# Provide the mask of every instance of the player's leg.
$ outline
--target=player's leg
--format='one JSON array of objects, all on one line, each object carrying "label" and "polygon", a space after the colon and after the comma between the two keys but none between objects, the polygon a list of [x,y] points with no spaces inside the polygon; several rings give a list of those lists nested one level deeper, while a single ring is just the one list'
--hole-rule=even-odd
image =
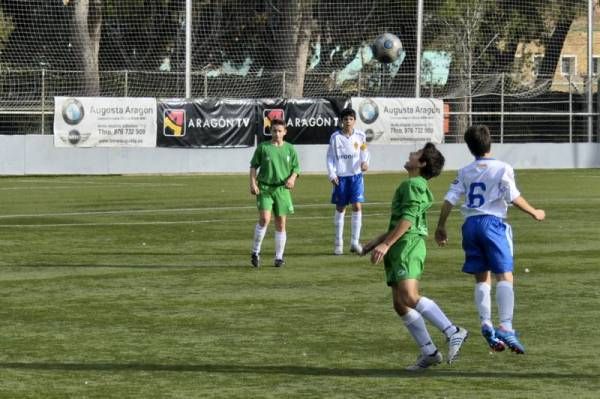
[{"label": "player's leg", "polygon": [[285,263],[284,258],[284,254],[287,237],[286,230],[286,215],[275,216],[275,254],[274,267],[282,267]]},{"label": "player's leg", "polygon": [[363,174],[352,176],[350,190],[351,191],[350,198],[352,205],[351,232],[351,252],[361,254],[362,252],[362,248],[360,244],[360,236],[362,225],[362,203],[365,199],[364,194],[364,185]]},{"label": "player's leg", "polygon": [[284,257],[285,246],[287,241],[286,224],[288,214],[293,214],[294,212],[293,204],[290,191],[284,187],[279,187],[274,194],[274,203],[273,207],[275,215],[275,252],[274,267],[280,267],[285,264]]},{"label": "player's leg", "polygon": [[393,304],[396,313],[401,317],[402,321],[419,348],[421,353],[414,364],[405,369],[409,371],[421,371],[431,366],[441,363],[443,357],[433,342],[427,328],[424,320],[420,313],[413,308],[408,306],[407,302],[414,303],[418,295],[418,281],[413,278],[408,280],[402,280],[391,286],[392,290]]},{"label": "player's leg", "polygon": [[423,317],[441,331],[446,336],[448,343],[448,363],[452,363],[456,359],[461,348],[468,335],[467,330],[452,323],[435,301],[419,295],[418,288],[418,282],[423,272],[426,255],[426,244],[424,240],[420,238],[407,238],[402,241],[406,243],[405,251],[407,255],[405,259],[407,265],[406,274],[409,280],[406,280],[408,288],[404,292],[408,295],[403,298],[404,303],[418,311]]},{"label": "player's leg", "polygon": [[266,234],[267,228],[271,218],[271,210],[259,210],[259,215],[257,224],[255,226],[253,244],[251,258],[251,263],[253,267],[260,267],[260,255],[262,243]]},{"label": "player's leg", "polygon": [[484,244],[482,242],[481,237],[485,235],[488,218],[484,216],[468,217],[462,227],[462,231],[463,237],[462,244],[465,255],[465,262],[463,266],[463,272],[471,274],[475,276],[474,300],[481,324],[481,332],[489,347],[495,351],[501,351],[505,349],[505,345],[495,335],[495,331],[491,317],[491,282],[488,261],[486,257]]},{"label": "player's leg", "polygon": [[344,226],[345,210],[345,206],[336,206],[334,216],[334,255],[343,255],[343,236]]},{"label": "player's leg", "polygon": [[493,323],[491,315],[491,282],[490,271],[475,273],[475,282],[474,295],[475,303],[479,316],[482,334],[491,349],[498,352],[502,351],[507,347],[501,340],[496,337]]},{"label": "player's leg", "polygon": [[500,322],[499,326],[495,331],[495,335],[499,339],[514,352],[521,354],[525,351],[524,347],[519,340],[516,333],[513,329],[512,323],[514,311],[513,266],[513,252],[512,231],[510,225],[506,224],[502,219],[495,217],[489,217],[482,238],[484,242],[486,254],[490,266],[491,272],[495,274],[497,282],[496,287],[496,300]]},{"label": "player's leg", "polygon": [[525,350],[524,346],[519,340],[517,332],[513,329],[512,322],[514,311],[514,301],[513,278],[512,272],[496,273],[497,282],[496,287],[496,299],[500,320],[500,324],[495,332],[497,337],[509,347],[514,352],[518,354],[524,354]]},{"label": "player's leg", "polygon": [[347,200],[346,189],[348,182],[347,177],[338,177],[338,185],[334,185],[332,195],[331,202],[336,206],[334,214],[334,255],[343,255],[343,243],[344,221],[346,207],[349,203]]},{"label": "player's leg", "polygon": [[360,236],[362,225],[362,206],[360,202],[353,202],[352,205],[351,228],[351,241],[350,250],[352,253],[361,254],[362,252],[362,247],[360,243]]}]

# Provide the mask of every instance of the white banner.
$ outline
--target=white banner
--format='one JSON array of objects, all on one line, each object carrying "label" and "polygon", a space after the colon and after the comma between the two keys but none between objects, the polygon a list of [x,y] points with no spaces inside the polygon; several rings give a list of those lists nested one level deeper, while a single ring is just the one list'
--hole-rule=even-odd
[{"label": "white banner", "polygon": [[54,143],[56,147],[156,147],[157,121],[157,105],[155,98],[142,98],[124,97],[120,98],[100,97],[55,97],[54,130]]},{"label": "white banner", "polygon": [[426,142],[441,143],[444,137],[443,126],[444,116],[443,112],[444,108],[442,100],[426,98],[374,98],[352,97],[351,101],[352,107],[357,113],[356,128],[365,131],[369,143],[386,144],[412,144],[416,142]]}]

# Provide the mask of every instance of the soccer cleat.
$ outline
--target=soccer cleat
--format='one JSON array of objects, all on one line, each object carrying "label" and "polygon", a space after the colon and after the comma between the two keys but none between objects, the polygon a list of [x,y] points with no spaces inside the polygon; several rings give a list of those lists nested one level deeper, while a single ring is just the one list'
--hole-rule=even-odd
[{"label": "soccer cleat", "polygon": [[492,351],[496,352],[500,352],[506,350],[506,344],[501,340],[497,337],[495,331],[493,327],[487,324],[483,324],[481,328],[481,332],[483,336],[487,342]]},{"label": "soccer cleat", "polygon": [[458,330],[448,338],[448,354],[447,363],[450,364],[458,358],[459,352],[462,346],[468,337],[468,332],[466,329],[456,326]]},{"label": "soccer cleat", "polygon": [[334,248],[334,255],[343,255],[343,244],[340,245],[336,244]]},{"label": "soccer cleat", "polygon": [[254,251],[251,255],[251,263],[253,267],[258,268],[260,265],[260,257],[259,253],[255,252]]},{"label": "soccer cleat", "polygon": [[274,262],[274,267],[281,267],[285,265],[285,262],[283,258],[281,259],[275,259]]},{"label": "soccer cleat", "polygon": [[354,243],[356,244],[351,244],[350,251],[351,253],[355,253],[356,254],[361,255],[363,250],[362,246],[358,243]]},{"label": "soccer cleat", "polygon": [[436,350],[436,352],[430,355],[425,355],[423,354],[418,357],[416,362],[412,365],[405,368],[406,371],[420,372],[425,370],[431,366],[439,365],[442,362],[443,358],[442,354]]},{"label": "soccer cleat", "polygon": [[503,328],[504,327],[499,327],[495,332],[498,339],[499,339],[514,352],[518,354],[525,354],[525,348],[519,340],[516,331],[509,331]]}]

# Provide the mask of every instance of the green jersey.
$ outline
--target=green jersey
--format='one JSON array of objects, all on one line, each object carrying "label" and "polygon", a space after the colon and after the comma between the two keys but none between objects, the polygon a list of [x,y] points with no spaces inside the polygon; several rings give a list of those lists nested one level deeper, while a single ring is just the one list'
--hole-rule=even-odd
[{"label": "green jersey", "polygon": [[426,212],[432,205],[433,201],[433,196],[428,187],[427,180],[420,176],[410,178],[401,183],[396,191],[392,202],[390,222],[388,231],[393,230],[401,219],[410,221],[412,225],[406,234],[417,234],[421,236],[428,236],[428,230]]},{"label": "green jersey", "polygon": [[295,149],[292,144],[285,142],[280,146],[276,146],[269,140],[259,144],[255,151],[250,163],[252,168],[258,169],[258,175],[257,177],[258,183],[270,186],[279,186],[284,185],[287,179],[294,173],[299,174],[300,172],[298,157]]}]

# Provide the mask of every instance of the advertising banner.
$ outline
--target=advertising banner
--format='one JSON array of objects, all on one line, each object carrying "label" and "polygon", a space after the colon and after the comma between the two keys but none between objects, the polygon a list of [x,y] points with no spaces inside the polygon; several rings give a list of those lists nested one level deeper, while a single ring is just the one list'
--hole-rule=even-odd
[{"label": "advertising banner", "polygon": [[254,145],[255,134],[258,129],[256,100],[246,99],[208,99],[188,101],[181,99],[159,99],[157,124],[158,132],[157,146],[162,147],[198,147],[202,148],[217,147],[229,148],[236,147],[248,147]]},{"label": "advertising banner", "polygon": [[156,147],[156,121],[157,107],[155,98],[132,98],[126,97],[120,98],[98,97],[55,97],[54,138],[55,147]]},{"label": "advertising banner", "polygon": [[355,127],[365,131],[368,142],[380,144],[411,144],[417,142],[426,142],[441,143],[443,139],[444,110],[443,101],[438,99],[422,98],[373,98],[353,97],[351,101],[352,107],[357,113],[357,119]]},{"label": "advertising banner", "polygon": [[270,121],[274,119],[282,119],[286,122],[287,130],[285,140],[294,144],[328,144],[331,134],[339,125],[338,115],[348,100],[344,99],[301,98],[303,99],[264,99],[258,100],[259,111],[261,116],[261,124],[259,134],[259,141],[270,140]]}]

